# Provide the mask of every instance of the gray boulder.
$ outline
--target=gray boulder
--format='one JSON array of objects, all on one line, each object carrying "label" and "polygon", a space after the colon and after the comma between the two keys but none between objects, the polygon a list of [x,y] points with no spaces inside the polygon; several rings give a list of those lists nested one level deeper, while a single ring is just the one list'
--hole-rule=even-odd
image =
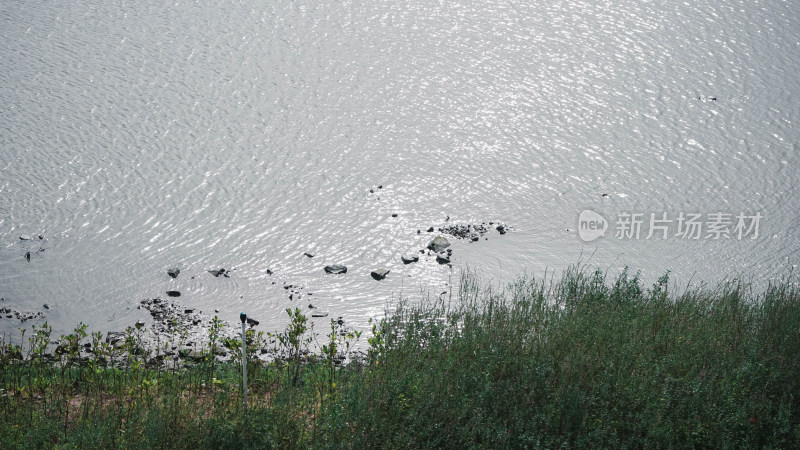
[{"label": "gray boulder", "polygon": [[124,346],[125,342],[126,336],[124,332],[118,332],[108,331],[106,338],[106,342],[112,346],[116,348]]},{"label": "gray boulder", "polygon": [[376,269],[378,270],[373,270],[371,273],[372,278],[376,280],[381,280],[385,278],[391,270],[383,269]]},{"label": "gray boulder", "polygon": [[401,256],[401,260],[404,264],[408,264],[416,262],[419,260],[419,256],[415,254],[409,254]]},{"label": "gray boulder", "polygon": [[337,264],[335,265],[331,265],[327,266],[326,265],[324,269],[326,273],[335,274],[343,274],[347,272],[347,267],[343,265],[339,265]]},{"label": "gray boulder", "polygon": [[441,236],[437,236],[428,244],[427,248],[434,251],[434,252],[438,253],[444,250],[451,245],[447,239]]}]

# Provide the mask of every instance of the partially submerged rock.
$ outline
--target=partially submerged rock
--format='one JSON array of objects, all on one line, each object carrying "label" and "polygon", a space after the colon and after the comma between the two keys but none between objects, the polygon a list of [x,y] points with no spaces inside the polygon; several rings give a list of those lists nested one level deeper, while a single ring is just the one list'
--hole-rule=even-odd
[{"label": "partially submerged rock", "polygon": [[180,273],[181,272],[179,268],[171,268],[167,270],[167,274],[171,277],[173,278],[177,278]]},{"label": "partially submerged rock", "polygon": [[329,265],[324,268],[325,272],[331,274],[343,274],[347,272],[347,267],[343,265],[339,265],[338,264],[334,265]]},{"label": "partially submerged rock", "polygon": [[413,263],[419,261],[419,256],[415,254],[407,254],[402,256],[401,255],[401,260],[404,264],[408,264]]},{"label": "partially submerged rock", "polygon": [[449,241],[445,238],[441,236],[437,236],[428,244],[427,248],[436,252],[440,252],[444,250],[451,245]]},{"label": "partially submerged rock", "polygon": [[222,276],[227,277],[229,277],[229,273],[231,272],[223,268],[219,268],[221,269],[211,270],[207,271],[216,277]]},{"label": "partially submerged rock", "polygon": [[390,270],[384,269],[376,269],[378,270],[373,270],[371,273],[372,278],[376,280],[381,280],[383,279],[389,274]]}]

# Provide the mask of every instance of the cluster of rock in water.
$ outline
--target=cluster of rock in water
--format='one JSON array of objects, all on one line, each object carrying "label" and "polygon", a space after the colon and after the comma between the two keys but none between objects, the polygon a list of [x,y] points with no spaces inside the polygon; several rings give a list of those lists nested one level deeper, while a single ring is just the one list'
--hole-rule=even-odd
[{"label": "cluster of rock in water", "polygon": [[[150,312],[154,321],[152,332],[161,339],[174,340],[176,330],[188,331],[193,338],[186,345],[190,347],[207,343],[207,331],[213,318],[191,308],[185,308],[159,299],[143,300],[141,306]],[[493,230],[505,235],[510,228],[505,225],[491,222],[477,224],[450,224],[437,229],[430,227],[426,232],[431,233],[438,232],[445,235],[474,242]],[[451,264],[453,251],[447,238],[440,235],[432,239],[427,246],[416,253],[403,254],[400,259],[405,264],[411,264],[419,261],[420,255],[426,253],[430,256],[434,256],[439,264]],[[289,300],[298,301],[311,298],[314,293],[305,290],[303,286],[283,282],[283,287],[288,293]],[[346,274],[349,270],[345,265],[335,264],[322,267],[326,273],[336,275]],[[392,272],[388,269],[374,269],[370,274],[374,280],[383,280]],[[319,310],[311,302],[306,306],[311,312],[311,316],[317,318],[327,317],[330,313]],[[229,277],[232,271],[222,268],[207,271],[216,277]],[[237,335],[237,330],[224,323],[223,330],[232,336]],[[179,268],[171,268],[167,272],[170,277],[177,278],[181,272]],[[181,296],[179,291],[167,291],[167,295],[173,297]],[[258,321],[249,318],[247,323],[251,326],[258,325]],[[336,323],[343,326],[344,320],[339,316]],[[305,251],[304,256],[314,258],[314,254]],[[267,275],[273,275],[273,270],[267,269]],[[419,235],[423,232],[418,230]]]},{"label": "cluster of rock in water", "polygon": [[[510,229],[509,227],[503,224],[496,224],[493,222],[484,223],[486,222],[478,224],[452,224],[439,228],[440,232],[447,234],[460,239],[466,239],[474,242],[478,240],[493,229],[497,231],[502,235],[506,234]],[[431,230],[429,227],[429,233]]]},{"label": "cluster of rock in water", "polygon": [[44,313],[40,312],[23,312],[14,310],[10,308],[4,307],[0,307],[0,319],[6,318],[7,319],[13,319],[18,320],[21,322],[25,322],[29,320],[43,318],[45,317]]},{"label": "cluster of rock in water", "polygon": [[[477,224],[452,224],[437,228],[431,227],[427,229],[427,233],[439,232],[456,238],[476,242],[482,237],[489,232],[494,229],[502,235],[507,233],[510,229],[507,225],[491,222]],[[425,249],[420,249],[418,254],[414,252],[403,254],[400,258],[404,264],[411,264],[419,261],[419,254],[435,255],[437,262],[441,264],[451,264],[452,251],[450,242],[443,236],[436,236]],[[347,272],[347,267],[343,265],[330,265],[324,267],[325,272],[331,274],[343,274]],[[372,279],[382,280],[389,274],[390,270],[386,269],[376,269],[371,272]],[[416,233],[421,234],[423,230],[419,229]]]}]

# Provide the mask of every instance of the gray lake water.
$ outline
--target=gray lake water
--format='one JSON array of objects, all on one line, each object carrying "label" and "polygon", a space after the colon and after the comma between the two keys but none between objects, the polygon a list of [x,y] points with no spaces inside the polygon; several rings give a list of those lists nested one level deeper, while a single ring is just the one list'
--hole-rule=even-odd
[{"label": "gray lake water", "polygon": [[[785,276],[797,262],[800,243],[798,128],[800,114],[800,6],[794,1],[697,0],[692,2],[620,1],[207,1],[8,1],[0,3],[0,282],[0,306],[44,313],[58,332],[84,321],[94,330],[114,330],[148,317],[138,301],[181,290],[180,302],[233,321],[244,310],[267,330],[283,328],[286,307],[314,305],[362,329],[393,298],[448,291],[462,268],[475,268],[490,283],[503,284],[522,272],[539,275],[582,261],[615,272],[628,265],[651,281],[669,269],[677,283],[714,282],[740,274],[760,284]],[[453,242],[453,268],[425,256],[418,264],[402,265],[399,255],[423,248],[434,235],[424,232],[431,225],[500,221],[514,228],[502,236],[494,230],[476,243]],[[579,214],[586,209],[601,214],[609,230],[591,242],[579,238]],[[679,236],[679,214],[700,214],[697,240]],[[643,214],[639,239],[624,227],[624,214]],[[290,301],[284,283],[300,286],[314,295]],[[347,275],[325,275],[324,264],[347,264]],[[386,280],[372,280],[371,269],[392,269]],[[0,330],[16,330],[20,321],[2,318]],[[207,269],[233,269],[229,278],[210,276]],[[651,212],[661,226],[648,240]],[[175,265],[183,271],[174,281],[165,272]]]}]

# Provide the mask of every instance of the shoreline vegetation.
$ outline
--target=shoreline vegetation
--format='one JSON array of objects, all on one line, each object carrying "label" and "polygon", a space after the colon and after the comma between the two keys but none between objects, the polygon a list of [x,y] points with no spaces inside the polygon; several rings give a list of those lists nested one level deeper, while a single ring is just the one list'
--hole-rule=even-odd
[{"label": "shoreline vegetation", "polygon": [[[679,290],[669,283],[668,272],[649,288],[626,270],[613,280],[600,271],[574,265],[558,280],[523,276],[502,289],[489,286],[474,272],[463,272],[454,298],[400,303],[362,335],[332,320],[330,330],[313,330],[300,309],[287,309],[289,323],[283,331],[265,334],[248,330],[248,410],[242,412],[241,340],[221,334],[215,317],[203,348],[192,356],[193,362],[169,367],[156,361],[157,354],[139,344],[143,326],[129,328],[118,346],[80,325],[52,350],[49,326],[35,327],[22,346],[3,341],[0,347],[0,448],[416,448],[439,447],[503,448],[780,447],[800,446],[800,290],[791,276],[758,292],[736,279],[715,287]],[[271,346],[279,357],[267,362],[256,358],[264,346]],[[219,352],[231,353],[228,361],[218,361]],[[355,351],[356,343],[364,344],[366,351]]]}]

